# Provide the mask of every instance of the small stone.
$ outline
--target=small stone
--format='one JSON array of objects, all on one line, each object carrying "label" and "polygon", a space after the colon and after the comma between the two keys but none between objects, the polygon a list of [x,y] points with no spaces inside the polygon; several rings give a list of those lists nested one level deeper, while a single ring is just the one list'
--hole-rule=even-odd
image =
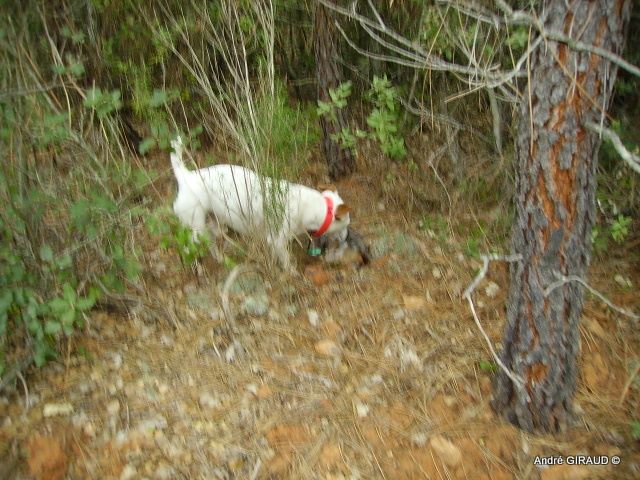
[{"label": "small stone", "polygon": [[123,363],[123,359],[121,354],[119,353],[112,353],[111,357],[112,357],[111,367],[115,370],[119,370],[122,367]]},{"label": "small stone", "polygon": [[431,436],[430,443],[431,447],[437,455],[441,458],[444,463],[450,467],[455,467],[461,462],[462,456],[458,447],[444,437],[439,435]]},{"label": "small stone", "polygon": [[168,425],[167,421],[165,417],[161,415],[156,416],[142,421],[137,425],[137,429],[141,431],[150,431],[161,430],[166,429]]},{"label": "small stone", "polygon": [[314,327],[317,327],[319,322],[319,315],[317,311],[312,309],[308,309],[310,310],[307,310],[307,314],[309,323]]},{"label": "small stone", "polygon": [[437,280],[442,278],[442,274],[439,268],[437,267],[433,267],[432,272],[432,276]]},{"label": "small stone", "polygon": [[107,411],[111,416],[115,416],[120,410],[120,405],[119,401],[117,399],[110,401],[107,405]]},{"label": "small stone", "polygon": [[43,410],[43,416],[46,418],[56,416],[65,416],[71,414],[74,410],[72,405],[68,403],[49,403],[44,405]]},{"label": "small stone", "polygon": [[315,343],[315,348],[316,352],[322,355],[327,356],[336,356],[340,355],[341,351],[340,347],[334,342],[330,340],[321,340]]},{"label": "small stone", "polygon": [[428,438],[426,434],[422,432],[418,432],[420,433],[415,433],[411,436],[411,440],[415,447],[421,448],[425,446]]},{"label": "small stone", "polygon": [[212,409],[217,407],[220,405],[220,401],[216,398],[215,398],[210,394],[206,392],[200,395],[199,399],[199,403],[202,408]]},{"label": "small stone", "polygon": [[127,464],[123,469],[120,476],[120,480],[130,480],[134,478],[137,474],[137,470],[136,469],[133,465],[129,464]]},{"label": "small stone", "polygon": [[356,405],[356,411],[359,418],[363,418],[367,416],[370,410],[369,406],[364,403],[357,401],[355,407]]},{"label": "small stone", "polygon": [[82,430],[85,435],[90,438],[95,438],[96,433],[95,428],[95,427],[92,422],[88,421],[83,427]]},{"label": "small stone", "polygon": [[258,387],[254,384],[248,384],[246,387],[247,391],[251,393],[252,395],[257,397],[258,389]]},{"label": "small stone", "polygon": [[397,308],[392,312],[392,316],[394,321],[400,321],[404,319],[406,315],[405,311],[401,308]]},{"label": "small stone", "polygon": [[491,298],[495,298],[497,294],[500,291],[500,287],[495,283],[496,282],[490,281],[484,290],[487,297]]}]

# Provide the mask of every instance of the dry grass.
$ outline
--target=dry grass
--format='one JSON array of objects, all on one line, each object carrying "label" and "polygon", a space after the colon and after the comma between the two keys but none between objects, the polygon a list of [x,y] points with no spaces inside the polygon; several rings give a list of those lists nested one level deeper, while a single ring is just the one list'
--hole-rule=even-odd
[{"label": "dry grass", "polygon": [[[120,476],[125,465],[134,465],[139,476],[152,476],[161,465],[171,465],[174,478],[463,478],[481,479],[538,478],[535,455],[619,454],[623,465],[589,470],[588,478],[633,478],[640,458],[636,442],[630,439],[628,421],[637,414],[639,388],[634,381],[618,403],[640,352],[633,326],[593,300],[587,300],[582,327],[581,378],[576,398],[579,408],[576,424],[563,434],[552,436],[526,435],[501,420],[490,408],[491,378],[479,365],[491,358],[461,295],[480,264],[466,255],[464,232],[475,224],[473,217],[448,230],[446,238],[433,238],[417,228],[420,215],[400,199],[407,188],[400,174],[389,190],[382,187],[387,167],[369,155],[370,172],[338,184],[342,196],[355,207],[354,224],[377,249],[387,248],[369,268],[354,269],[349,266],[327,269],[329,282],[318,286],[304,278],[281,278],[277,270],[242,275],[230,290],[230,306],[237,315],[235,326],[225,322],[218,292],[229,272],[207,259],[197,273],[181,269],[173,252],[159,251],[149,238],[140,238],[148,262],[142,287],[166,321],[153,321],[133,309],[125,316],[103,312],[93,313],[91,332],[76,343],[69,365],[53,364],[28,379],[40,402],[21,418],[22,404],[16,392],[0,410],[14,421],[0,428],[0,439],[13,438],[21,444],[35,431],[53,433],[69,452],[69,478]],[[492,265],[487,279],[501,286],[495,299],[487,296],[481,283],[476,296],[479,315],[490,338],[499,346],[504,324],[504,306],[508,277],[505,265]],[[607,279],[612,277],[611,265],[597,262],[592,269],[592,284],[629,310],[640,306],[637,296],[627,294]],[[41,418],[42,403],[65,401],[74,405],[77,417]],[[451,465],[429,443],[441,435],[462,452],[461,461]],[[265,292],[270,306],[265,316],[243,314],[245,298]],[[159,416],[166,420],[166,426],[147,433],[139,429],[140,422]],[[616,266],[637,285],[640,278],[632,263],[624,262]],[[319,354],[318,342],[334,342],[340,354]],[[314,184],[321,168],[310,167],[304,183]],[[318,324],[310,324],[308,311],[318,312]],[[95,435],[87,435],[86,424],[92,425]],[[301,272],[307,260],[299,254]],[[80,346],[90,355],[78,355]],[[457,210],[451,218],[464,218]],[[76,419],[81,410],[87,417]]]}]

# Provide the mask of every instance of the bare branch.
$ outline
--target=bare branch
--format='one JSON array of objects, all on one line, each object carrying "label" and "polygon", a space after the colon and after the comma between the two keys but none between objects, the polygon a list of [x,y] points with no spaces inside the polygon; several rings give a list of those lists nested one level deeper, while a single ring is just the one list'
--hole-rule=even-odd
[{"label": "bare branch", "polygon": [[615,305],[602,294],[593,288],[580,277],[575,275],[565,276],[560,273],[561,272],[554,271],[554,275],[557,279],[557,281],[552,283],[544,290],[544,296],[547,297],[553,290],[571,282],[577,282],[583,286],[612,309],[623,315],[627,316],[635,320],[640,320],[640,316],[632,312]]},{"label": "bare branch", "polygon": [[612,130],[601,125],[591,122],[587,122],[585,125],[588,129],[598,134],[611,142],[616,151],[620,156],[628,165],[633,170],[640,175],[640,157],[637,155],[631,152],[626,148],[618,135]]},{"label": "bare branch", "polygon": [[502,361],[494,349],[490,339],[481,324],[471,297],[472,293],[480,282],[486,275],[490,261],[505,261],[510,263],[522,261],[522,255],[518,254],[503,256],[492,254],[482,256],[483,266],[472,282],[463,293],[463,297],[467,299],[475,322],[477,326],[484,338],[493,357],[497,364],[504,372],[511,381],[515,384],[517,388],[521,389],[525,396],[529,399],[529,395],[524,386],[524,380],[508,368]]},{"label": "bare branch", "polygon": [[618,55],[610,51],[597,46],[576,40],[560,32],[547,30],[544,28],[543,23],[532,15],[522,11],[515,11],[510,8],[504,0],[495,0],[498,8],[504,12],[506,16],[505,20],[507,23],[529,25],[533,27],[546,39],[552,40],[566,44],[570,48],[577,51],[585,51],[595,54],[612,62],[635,76],[640,76],[640,68],[628,62]]}]

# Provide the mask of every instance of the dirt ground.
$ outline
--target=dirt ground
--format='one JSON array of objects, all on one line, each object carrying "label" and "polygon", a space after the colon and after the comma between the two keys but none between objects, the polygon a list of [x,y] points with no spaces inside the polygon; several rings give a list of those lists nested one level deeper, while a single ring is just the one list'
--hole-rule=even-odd
[{"label": "dirt ground", "polygon": [[[207,258],[197,271],[182,267],[175,252],[163,250],[142,232],[145,271],[139,286],[109,308],[95,309],[88,318],[86,334],[68,343],[65,356],[38,371],[31,371],[17,390],[0,396],[0,478],[77,479],[269,479],[546,479],[640,478],[640,444],[632,438],[630,422],[639,417],[640,385],[637,377],[640,352],[638,325],[588,295],[581,324],[580,378],[575,400],[576,418],[569,430],[559,435],[529,435],[507,424],[490,408],[492,357],[461,294],[481,265],[470,253],[464,231],[471,231],[479,219],[458,211],[443,232],[420,226],[419,203],[401,183],[390,186],[383,172],[374,177],[359,174],[338,185],[342,196],[353,205],[353,225],[368,240],[376,256],[372,265],[360,268],[349,262],[333,267],[305,257],[297,246],[300,277],[284,277],[277,271],[254,271],[241,275],[229,291],[229,306],[235,320],[230,324],[223,311],[220,290],[230,271]],[[589,279],[591,285],[623,308],[640,312],[637,245],[594,260]],[[504,329],[508,266],[496,262],[474,294],[478,316],[497,349]],[[620,457],[620,465],[539,467],[534,459],[585,455]],[[307,170],[306,182],[320,181],[321,164]],[[158,190],[170,194],[173,188],[168,177]]]}]

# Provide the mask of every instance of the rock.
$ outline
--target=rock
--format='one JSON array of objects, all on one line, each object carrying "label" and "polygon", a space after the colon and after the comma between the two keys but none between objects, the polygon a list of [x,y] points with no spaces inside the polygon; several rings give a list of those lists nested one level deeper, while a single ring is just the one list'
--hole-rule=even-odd
[{"label": "rock", "polygon": [[61,479],[66,475],[68,461],[65,453],[56,439],[39,435],[35,435],[28,440],[27,449],[27,460],[30,474],[38,480],[56,480]]},{"label": "rock", "polygon": [[266,294],[259,294],[255,295],[246,296],[241,307],[243,312],[247,315],[257,317],[261,317],[267,314],[269,305],[269,301]]},{"label": "rock", "polygon": [[74,410],[72,405],[68,403],[46,403],[43,408],[43,416],[46,418],[56,416],[65,416],[71,414]]},{"label": "rock", "polygon": [[314,347],[317,353],[326,356],[336,356],[340,355],[341,351],[340,347],[334,342],[330,340],[321,340],[316,343]]},{"label": "rock", "polygon": [[137,476],[137,472],[136,468],[132,465],[131,464],[127,464],[123,469],[119,478],[121,480],[130,480]]},{"label": "rock", "polygon": [[554,465],[547,468],[540,470],[540,480],[580,480],[592,478],[594,472],[589,468],[585,466],[567,465]]},{"label": "rock", "polygon": [[433,450],[441,459],[444,463],[450,467],[455,467],[460,464],[462,457],[461,453],[458,447],[444,437],[439,435],[431,436],[430,445]]},{"label": "rock", "polygon": [[433,267],[432,272],[432,276],[437,280],[442,278],[442,274],[439,268],[437,267]]},{"label": "rock", "polygon": [[312,309],[308,309],[307,312],[308,320],[310,324],[314,327],[317,327],[319,322],[319,316],[318,312]]},{"label": "rock", "polygon": [[491,281],[490,281],[485,288],[484,291],[487,297],[491,298],[495,298],[500,290],[500,288],[495,282]]}]

